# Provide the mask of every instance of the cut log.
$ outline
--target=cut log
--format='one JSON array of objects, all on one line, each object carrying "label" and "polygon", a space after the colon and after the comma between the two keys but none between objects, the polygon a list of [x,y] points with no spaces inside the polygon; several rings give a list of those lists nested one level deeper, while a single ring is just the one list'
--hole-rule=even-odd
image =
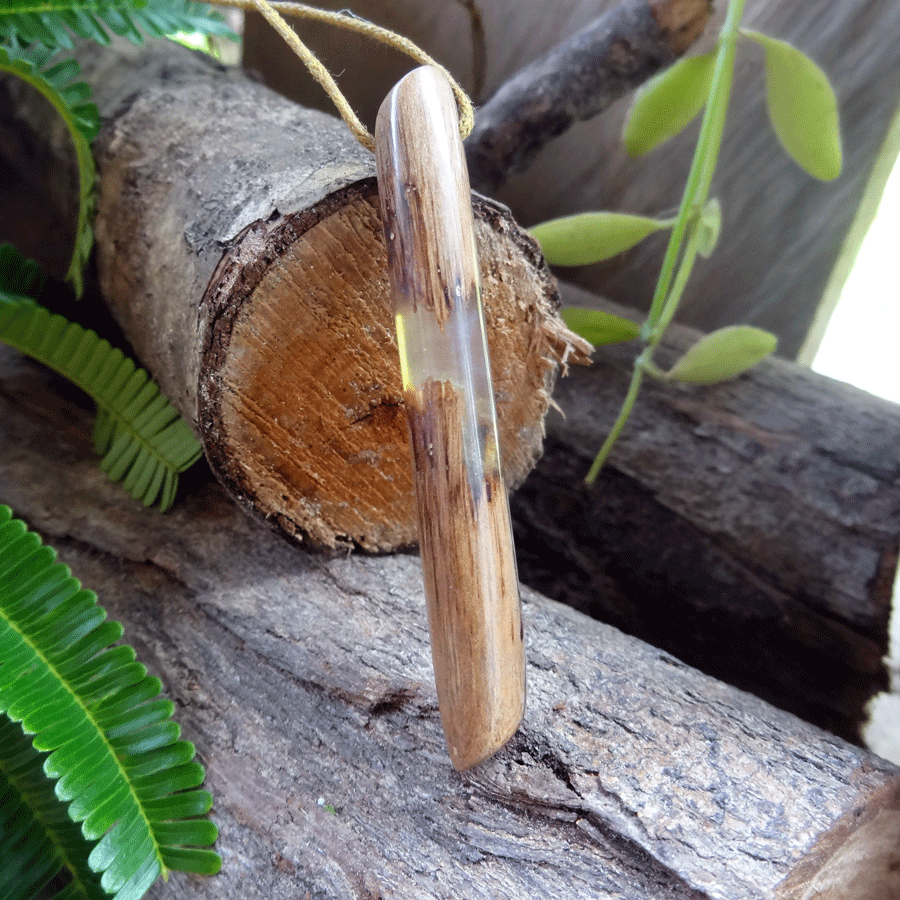
[{"label": "cut log", "polygon": [[[535,588],[666,649],[697,666],[849,739],[858,740],[867,702],[887,685],[888,628],[900,537],[900,407],[786,361],[770,359],[735,381],[706,388],[646,381],[630,419],[593,491],[581,483],[625,396],[635,352],[633,344],[598,348],[593,366],[561,382],[553,397],[562,411],[549,414],[547,450],[536,471],[512,499],[521,577]],[[694,330],[674,326],[657,358],[665,368],[700,336]],[[564,285],[566,302],[637,316],[629,311]]]},{"label": "cut log", "polygon": [[432,680],[420,569],[414,556],[313,556],[247,521],[214,483],[198,484],[169,515],[145,511],[101,474],[91,451],[89,413],[59,398],[66,386],[3,348],[0,355],[0,498],[61,550],[61,557],[99,598],[178,706],[177,717],[205,765],[224,864],[222,874],[208,880],[177,875],[151,889],[156,900],[239,897],[243,900],[364,897],[517,900],[839,900],[893,900],[900,892],[900,769],[687,666],[675,658],[526,589],[523,599],[528,656],[529,706],[522,729],[502,753],[463,776],[454,773],[445,752]]},{"label": "cut log", "polygon": [[[647,385],[634,426],[627,431],[601,490],[584,495],[578,481],[624,393],[624,377],[631,362],[627,351],[601,351],[602,365],[559,395],[569,424],[557,422],[539,476],[516,497],[521,575],[531,584],[663,646],[716,676],[749,688],[776,704],[855,741],[866,701],[884,686],[890,585],[895,571],[900,502],[896,490],[898,432],[894,407],[795,368],[764,367],[731,386],[707,390]],[[169,201],[185,194],[212,203],[199,175],[213,180],[222,174],[210,166],[182,172],[189,137],[203,132],[182,121],[181,144],[165,130],[152,146],[114,130],[116,118],[140,112],[146,128],[192,80],[212,79],[226,97],[244,96],[245,80],[198,61],[188,63],[161,47],[162,56],[93,57],[93,70],[116,142],[124,196],[157,183],[151,222],[122,223],[103,240],[123,253],[108,268],[119,278],[114,291],[146,347],[156,341],[154,372],[172,389],[186,389],[182,408],[191,415],[190,378],[181,384],[176,360],[188,352],[195,307],[172,305],[186,319],[158,325],[140,322],[155,297],[183,297],[182,284],[197,285],[223,257],[222,247],[202,240],[201,222],[184,231]],[[383,480],[376,462],[385,445],[364,448],[351,466],[333,468],[337,477],[356,466],[384,488],[385,503],[394,501],[409,470],[403,445],[395,446],[396,482]],[[399,409],[378,404],[332,440],[368,433],[402,437]],[[223,221],[264,221],[274,210],[263,206],[203,207]],[[158,110],[140,101],[141,64],[169,74],[158,86]],[[256,225],[226,257],[235,274],[239,252],[259,262],[253,242],[265,247],[266,225]],[[346,521],[374,515],[365,485],[337,509]],[[258,374],[275,383],[291,375],[278,327],[272,329],[266,346],[281,346],[281,368]],[[266,496],[278,508],[277,477],[295,458],[269,460]],[[358,318],[359,333],[389,334],[390,321]],[[280,185],[291,158],[286,150],[283,166],[258,172],[258,180]],[[300,421],[310,444],[328,442],[316,434],[319,422]],[[235,319],[237,332],[254,319],[246,302]],[[148,232],[157,234],[157,251],[149,260],[144,240]],[[364,168],[368,159],[348,140],[346,152]],[[293,389],[303,398],[321,381],[316,377]],[[245,327],[245,349],[257,353],[259,340]],[[284,531],[298,528],[296,519],[271,517]],[[118,204],[117,183],[108,180],[107,203]],[[236,154],[222,171],[237,170],[247,162]],[[268,427],[281,426],[291,411],[280,409]],[[298,114],[296,107],[283,106],[283,122]],[[250,282],[269,263],[245,270]],[[348,334],[353,330],[332,317],[331,324]],[[377,519],[368,535],[386,532]],[[314,259],[304,274],[320,272]],[[206,109],[220,109],[208,95]],[[307,505],[297,515],[314,516]],[[495,209],[493,223],[505,222]],[[190,256],[200,246],[206,256]]]},{"label": "cut log", "polygon": [[[95,145],[100,177],[97,235],[100,280],[105,299],[135,351],[185,417],[196,424],[216,476],[245,507],[283,534],[326,546],[349,543],[380,552],[415,542],[411,471],[402,408],[402,390],[372,157],[356,144],[340,120],[300,108],[240,74],[172,46],[85,53],[87,79],[95,84],[105,125]],[[533,242],[498,204],[475,198],[476,227],[506,477],[511,485],[521,482],[540,453],[544,415],[560,363],[585,357],[586,345],[567,331],[555,312],[556,288]]]}]

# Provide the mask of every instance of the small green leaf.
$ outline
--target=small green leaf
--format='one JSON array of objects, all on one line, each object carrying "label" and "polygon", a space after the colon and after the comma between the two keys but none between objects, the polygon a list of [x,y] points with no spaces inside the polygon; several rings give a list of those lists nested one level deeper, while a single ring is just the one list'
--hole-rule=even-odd
[{"label": "small green leaf", "polygon": [[697,223],[698,235],[698,252],[702,257],[707,258],[711,255],[718,241],[721,230],[721,206],[717,198],[712,198],[707,203]]},{"label": "small green leaf", "polygon": [[608,259],[632,247],[654,232],[671,227],[672,222],[624,213],[596,212],[579,214],[548,221],[532,227],[531,233],[539,243],[546,259],[550,264],[572,266],[589,264]]},{"label": "small green leaf", "polygon": [[776,336],[766,331],[750,326],[742,325],[722,328],[703,337],[686,352],[667,373],[667,378],[694,384],[714,384],[734,378],[748,370],[775,350],[777,343]]},{"label": "small green leaf", "polygon": [[842,149],[836,98],[826,75],[809,57],[788,43],[751,30],[743,30],[743,34],[760,44],[765,52],[768,112],[776,136],[789,155],[811,175],[822,180],[832,180],[840,174],[842,166]]},{"label": "small green leaf", "polygon": [[568,327],[577,334],[596,346],[628,341],[637,338],[640,334],[640,326],[630,320],[603,311],[578,307],[569,307],[561,310],[561,316]]},{"label": "small green leaf", "polygon": [[705,54],[682,59],[647,82],[638,92],[630,110],[623,131],[623,141],[629,155],[635,157],[647,153],[682,131],[703,108],[709,94],[717,50]]}]

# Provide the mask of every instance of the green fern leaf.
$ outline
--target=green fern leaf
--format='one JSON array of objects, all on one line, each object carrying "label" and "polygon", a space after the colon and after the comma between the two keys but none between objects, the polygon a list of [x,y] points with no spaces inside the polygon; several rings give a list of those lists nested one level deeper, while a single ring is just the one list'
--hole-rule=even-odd
[{"label": "green fern leaf", "polygon": [[[0,44],[0,72],[4,71],[20,78],[37,90],[51,103],[66,125],[74,146],[79,179],[79,207],[75,243],[67,277],[78,296],[83,290],[83,273],[93,242],[91,225],[96,205],[95,191],[97,179],[96,169],[89,145],[99,131],[99,116],[96,106],[89,100],[90,88],[80,80],[81,70],[76,60],[55,61],[53,52],[38,42],[24,48],[11,43],[5,47]],[[0,26],[5,18],[0,14]]]},{"label": "green fern leaf", "polygon": [[189,0],[6,0],[0,14],[0,37],[7,40],[16,39],[26,44],[39,43],[54,49],[72,49],[72,35],[108,44],[113,33],[137,43],[142,43],[145,34],[152,37],[165,36],[180,32],[198,32],[235,37],[221,17],[203,4]]},{"label": "green fern leaf", "polygon": [[[69,819],[81,823],[80,834],[94,846],[87,855],[87,870],[100,874],[100,888],[118,900],[139,900],[159,875],[175,870],[214,874],[222,863],[217,854],[205,848],[217,837],[214,824],[190,817],[207,814],[212,797],[199,788],[204,774],[191,743],[179,739],[179,727],[169,719],[175,705],[160,696],[160,680],[149,676],[128,646],[111,646],[123,634],[120,624],[107,622],[94,594],[85,590],[49,548],[5,507],[0,505],[0,712],[20,725],[39,754],[44,774],[55,782],[55,796],[67,806]],[[72,834],[54,831],[49,813],[39,827],[29,823],[18,805],[38,796],[37,789],[27,791],[7,775],[0,816],[19,822],[8,852],[43,860],[48,840],[60,858]],[[21,752],[11,767],[4,761],[4,770],[34,770],[35,759]],[[29,809],[44,809],[38,797]]]},{"label": "green fern leaf", "polygon": [[67,872],[69,880],[62,890],[55,894],[55,900],[108,900],[108,895],[102,890],[99,875],[91,870],[88,864],[90,845],[84,838],[78,825],[68,816],[65,805],[55,795],[53,782],[44,775],[43,766],[47,754],[37,752],[19,725],[4,715],[0,715],[0,845],[0,896],[8,900],[32,900],[53,879],[60,879],[60,873]]},{"label": "green fern leaf", "polygon": [[94,436],[95,448],[102,457],[101,467],[111,480],[120,481],[133,497],[147,506],[157,503],[163,511],[173,504],[177,490],[178,475],[199,459],[203,449],[188,425],[160,392],[147,373],[97,334],[48,311],[31,300],[4,293],[0,280],[0,340],[43,363],[69,379],[93,398],[98,407]]}]

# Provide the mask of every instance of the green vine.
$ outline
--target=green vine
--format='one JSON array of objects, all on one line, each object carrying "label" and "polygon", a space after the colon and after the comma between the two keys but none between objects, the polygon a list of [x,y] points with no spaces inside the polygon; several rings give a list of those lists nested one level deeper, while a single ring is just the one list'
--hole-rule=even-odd
[{"label": "green vine", "polygon": [[745,0],[731,0],[715,49],[704,55],[683,59],[650,81],[637,95],[622,136],[631,155],[647,153],[682,130],[701,110],[705,110],[684,192],[674,221],[613,213],[596,213],[548,221],[532,228],[549,263],[560,265],[584,264],[607,259],[637,244],[652,232],[671,227],[671,233],[646,320],[636,333],[634,324],[607,313],[584,309],[564,310],[563,315],[570,327],[587,339],[603,343],[638,338],[643,345],[635,360],[631,380],[617,418],[585,478],[593,485],[629,418],[645,376],[707,385],[738,376],[775,350],[776,336],[752,326],[729,326],[704,337],[666,372],[655,365],[654,354],[676,314],[698,255],[710,255],[717,241],[721,220],[719,202],[708,195],[719,156],[729,104],[738,42],[745,40],[756,42],[765,52],[768,112],[776,137],[794,160],[813,176],[825,180],[837,177],[841,168],[841,148],[836,99],[825,75],[814,62],[788,43],[740,27]]}]

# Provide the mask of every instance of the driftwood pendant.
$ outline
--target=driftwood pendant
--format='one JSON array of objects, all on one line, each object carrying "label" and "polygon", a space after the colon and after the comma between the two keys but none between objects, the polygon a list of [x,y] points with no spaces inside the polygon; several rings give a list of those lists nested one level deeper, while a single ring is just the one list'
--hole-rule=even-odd
[{"label": "driftwood pendant", "polygon": [[480,281],[468,176],[458,125],[455,99],[445,76],[430,66],[410,72],[393,89],[379,111],[376,127],[376,151],[383,226],[387,246],[413,464],[421,553],[435,676],[441,716],[451,760],[457,769],[467,769],[495,753],[519,727],[525,704],[524,651],[517,575],[506,492],[501,478],[496,418],[480,293]]}]

